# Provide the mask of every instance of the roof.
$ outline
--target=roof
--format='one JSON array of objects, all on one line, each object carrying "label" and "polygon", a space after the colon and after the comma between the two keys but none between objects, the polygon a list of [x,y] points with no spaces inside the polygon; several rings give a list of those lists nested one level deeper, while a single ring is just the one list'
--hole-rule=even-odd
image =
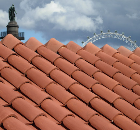
[{"label": "roof", "polygon": [[65,45],[53,38],[51,39],[44,45],[32,36],[26,43],[23,43],[12,35],[8,34],[0,43],[0,130],[6,129],[9,130],[34,130],[38,129],[45,130],[101,130],[117,130],[121,129],[126,130],[140,130],[140,48],[138,48],[133,52],[132,52],[121,45],[117,50],[107,44],[100,48],[91,43],[89,43],[83,48],[72,41]]}]

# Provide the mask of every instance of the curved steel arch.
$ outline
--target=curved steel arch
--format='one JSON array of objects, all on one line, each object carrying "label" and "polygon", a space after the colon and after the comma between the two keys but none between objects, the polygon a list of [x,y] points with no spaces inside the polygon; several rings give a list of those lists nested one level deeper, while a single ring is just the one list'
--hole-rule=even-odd
[{"label": "curved steel arch", "polygon": [[102,38],[117,38],[117,39],[125,41],[127,44],[131,46],[134,50],[138,47],[136,43],[136,41],[132,41],[130,38],[132,37],[130,36],[128,37],[124,36],[123,32],[122,34],[117,33],[117,31],[113,32],[110,32],[108,29],[108,32],[104,33],[102,30],[100,34],[98,34],[94,33],[93,37],[89,38],[91,37],[86,37],[89,39],[85,42],[81,42],[83,43],[83,48],[87,43],[91,42],[92,43]]}]

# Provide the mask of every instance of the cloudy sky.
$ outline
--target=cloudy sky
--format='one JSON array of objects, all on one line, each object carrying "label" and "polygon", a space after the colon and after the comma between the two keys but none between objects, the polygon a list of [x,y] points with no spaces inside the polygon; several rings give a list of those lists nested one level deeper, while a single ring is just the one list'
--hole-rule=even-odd
[{"label": "cloudy sky", "polygon": [[[25,42],[31,37],[34,37],[44,44],[50,39],[54,38],[63,43],[63,44],[67,44],[69,41],[73,41],[82,46],[82,41],[87,42],[87,36],[92,37],[94,33],[99,34],[101,30],[105,32],[109,31],[114,32],[116,29],[118,33],[124,32],[125,36],[131,36],[132,41],[136,40],[139,47],[140,45],[140,0],[0,0],[0,32],[6,31],[6,26],[9,21],[8,10],[11,5],[14,4],[17,13],[16,20],[19,26],[19,32],[25,32],[25,40],[22,41]],[[101,39],[93,43],[97,46],[101,47],[106,44],[108,44],[116,49],[120,46],[124,46],[130,49],[126,42],[117,39],[108,38],[104,39]]]}]

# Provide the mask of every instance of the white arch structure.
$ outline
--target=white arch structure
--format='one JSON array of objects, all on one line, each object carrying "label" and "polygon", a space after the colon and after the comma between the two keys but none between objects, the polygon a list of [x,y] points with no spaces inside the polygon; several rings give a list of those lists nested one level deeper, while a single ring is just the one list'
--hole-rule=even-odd
[{"label": "white arch structure", "polygon": [[131,37],[132,36],[126,37],[123,32],[122,34],[117,33],[117,31],[113,32],[110,32],[108,29],[108,32],[104,33],[102,30],[100,34],[98,34],[94,33],[93,37],[89,38],[91,37],[86,37],[89,39],[85,42],[82,42],[83,46],[84,47],[87,43],[91,42],[92,43],[100,39],[105,38],[116,38],[122,40],[132,47],[133,51],[134,50],[138,47],[136,43],[136,41],[133,41],[130,39]]}]

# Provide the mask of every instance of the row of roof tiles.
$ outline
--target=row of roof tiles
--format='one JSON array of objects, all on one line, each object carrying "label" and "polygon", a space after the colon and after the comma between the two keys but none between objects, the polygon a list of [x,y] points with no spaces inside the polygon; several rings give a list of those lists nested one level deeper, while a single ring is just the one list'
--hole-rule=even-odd
[{"label": "row of roof tiles", "polygon": [[[53,120],[49,127],[54,130],[53,123],[58,121],[62,126],[54,125],[60,129],[70,129],[72,130],[77,129],[81,130],[90,129],[123,129],[140,129],[139,125],[140,123],[140,108],[139,101],[140,89],[139,82],[136,81],[139,76],[138,71],[134,71],[128,64],[128,70],[124,71],[120,66],[122,66],[127,69],[127,66],[123,64],[120,60],[113,57],[117,54],[121,54],[116,50],[107,45],[106,45],[101,49],[90,43],[83,48],[82,48],[73,42],[69,42],[66,46],[54,39],[51,39],[45,46],[34,38],[31,38],[24,44],[10,34],[1,41],[0,48],[0,55],[1,57],[0,61],[1,83],[1,91],[0,96],[2,97],[1,102],[2,108],[6,114],[6,116],[2,117],[1,122],[5,129],[4,121],[13,120],[13,118],[8,117],[14,113],[7,114],[8,111],[3,108],[9,108],[9,105],[12,105],[12,109],[14,109],[24,116],[26,123],[21,118],[23,125],[32,127],[33,122],[35,123],[35,127],[39,127],[41,129],[46,129],[47,127],[46,122]],[[44,111],[51,115],[50,120],[46,117],[46,113],[44,115]],[[129,65],[135,64],[139,67],[139,63],[133,62]],[[91,125],[85,125],[84,121],[89,122]],[[110,124],[109,120],[115,122]],[[14,119],[17,121],[16,115]],[[57,121],[51,118],[54,117]],[[130,69],[129,74],[127,71]],[[43,125],[40,123],[43,121]],[[9,104],[4,103],[5,101]],[[138,53],[138,51],[134,50]]]}]

